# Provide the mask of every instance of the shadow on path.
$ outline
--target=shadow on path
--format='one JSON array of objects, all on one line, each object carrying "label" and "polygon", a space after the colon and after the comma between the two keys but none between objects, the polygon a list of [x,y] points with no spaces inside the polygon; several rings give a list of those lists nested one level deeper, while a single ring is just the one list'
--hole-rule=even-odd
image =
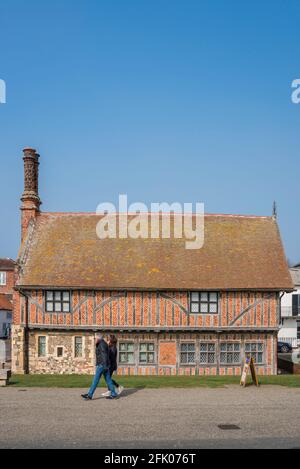
[{"label": "shadow on path", "polygon": [[[125,389],[117,399],[122,399],[130,396],[136,393],[141,390],[145,389],[145,386],[141,386],[136,388],[130,389]],[[100,397],[95,398],[92,400],[97,400],[104,399],[106,398],[102,396]]]}]

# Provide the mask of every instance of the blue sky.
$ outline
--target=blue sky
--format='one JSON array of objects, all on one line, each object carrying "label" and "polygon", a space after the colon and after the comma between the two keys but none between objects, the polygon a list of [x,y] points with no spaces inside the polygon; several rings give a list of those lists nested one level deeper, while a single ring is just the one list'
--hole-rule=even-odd
[{"label": "blue sky", "polygon": [[109,201],[116,202],[119,193],[127,193],[131,202],[205,202],[206,212],[270,215],[274,198],[278,203],[279,221],[287,255],[294,262],[300,260],[299,231],[300,168],[299,142],[300,106],[291,103],[291,82],[300,76],[300,0],[270,0],[245,2],[229,0],[168,0],[43,0],[11,0],[0,4],[0,76],[7,84],[7,103],[0,106],[1,213],[0,256],[16,257],[19,244],[19,199],[23,189],[22,147],[33,146],[41,153],[40,194],[45,211],[94,211],[100,202]]}]

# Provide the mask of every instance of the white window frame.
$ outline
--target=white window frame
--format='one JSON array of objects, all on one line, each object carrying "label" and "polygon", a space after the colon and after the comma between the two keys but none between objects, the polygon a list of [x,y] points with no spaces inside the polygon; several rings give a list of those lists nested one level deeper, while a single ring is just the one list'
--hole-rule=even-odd
[{"label": "white window frame", "polygon": [[3,271],[0,271],[0,286],[6,286],[7,284],[7,272]]}]

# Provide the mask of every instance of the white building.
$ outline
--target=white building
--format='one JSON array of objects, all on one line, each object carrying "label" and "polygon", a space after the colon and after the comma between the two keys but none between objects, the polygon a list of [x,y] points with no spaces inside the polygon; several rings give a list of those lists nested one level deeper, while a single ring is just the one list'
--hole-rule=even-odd
[{"label": "white building", "polygon": [[295,291],[292,293],[285,293],[282,298],[281,305],[281,328],[279,332],[278,339],[284,341],[289,342],[292,346],[296,348],[300,345],[300,264],[292,268],[290,268],[290,272],[295,285]]}]

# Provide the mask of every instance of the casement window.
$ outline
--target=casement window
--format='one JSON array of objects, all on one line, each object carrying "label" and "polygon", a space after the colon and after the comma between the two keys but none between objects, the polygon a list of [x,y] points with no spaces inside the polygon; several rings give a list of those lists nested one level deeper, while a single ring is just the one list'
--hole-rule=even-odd
[{"label": "casement window", "polygon": [[46,311],[49,312],[63,312],[67,313],[70,312],[70,292],[68,291],[47,291],[46,294]]},{"label": "casement window", "polygon": [[120,364],[133,364],[135,363],[134,356],[134,343],[132,342],[124,342],[119,344],[119,360]]},{"label": "casement window", "polygon": [[216,344],[214,343],[208,343],[202,342],[204,343],[200,343],[200,364],[208,364],[208,365],[217,363],[216,362]]},{"label": "casement window", "polygon": [[193,314],[218,314],[218,292],[190,292],[190,312]]},{"label": "casement window", "polygon": [[140,343],[139,348],[139,360],[140,364],[153,364],[155,361],[155,347],[154,343]]},{"label": "casement window", "polygon": [[38,339],[38,357],[46,357],[46,336],[39,336]]},{"label": "casement window", "polygon": [[79,358],[83,356],[83,338],[79,336],[74,338],[74,352],[75,358]]},{"label": "casement window", "polygon": [[58,358],[62,358],[64,355],[64,347],[60,346],[58,346],[56,350],[57,359]]},{"label": "casement window", "polygon": [[182,365],[195,364],[196,362],[196,350],[195,343],[181,343],[180,346],[180,362]]},{"label": "casement window", "polygon": [[300,295],[298,294],[293,294],[292,297],[292,314],[293,316],[297,316],[300,315]]},{"label": "casement window", "polygon": [[0,286],[5,286],[6,284],[6,272],[0,272]]},{"label": "casement window", "polygon": [[229,365],[240,364],[241,360],[240,343],[235,343],[225,342],[220,344],[220,363],[225,365]]},{"label": "casement window", "polygon": [[264,360],[264,345],[261,341],[257,343],[245,343],[245,356],[248,358],[253,358],[255,363],[258,364],[263,364]]}]

